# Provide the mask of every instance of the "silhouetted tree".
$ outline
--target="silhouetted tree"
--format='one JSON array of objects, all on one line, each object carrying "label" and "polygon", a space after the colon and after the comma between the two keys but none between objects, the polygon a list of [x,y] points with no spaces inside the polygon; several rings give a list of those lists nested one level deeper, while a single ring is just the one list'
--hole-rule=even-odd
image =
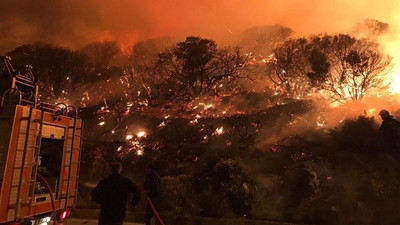
[{"label": "silhouetted tree", "polygon": [[159,54],[158,67],[159,71],[163,73],[169,87],[173,87],[175,97],[186,99],[192,99],[198,96],[212,92],[222,82],[236,79],[240,77],[238,71],[242,68],[245,61],[238,48],[231,48],[217,49],[217,44],[212,40],[195,37],[187,37],[184,42],[180,42],[171,50]]},{"label": "silhouetted tree", "polygon": [[308,39],[302,38],[294,39],[287,41],[273,51],[273,54],[267,62],[267,75],[278,90],[283,90],[289,97],[301,97],[310,92],[316,90],[321,90],[331,101],[361,100],[370,89],[384,88],[384,79],[390,69],[391,61],[390,57],[381,53],[378,44],[364,39],[358,39],[346,34],[338,34],[336,35],[326,35],[314,36]]},{"label": "silhouetted tree", "polygon": [[[329,98],[333,101],[344,101],[350,99],[357,100],[361,100],[366,94],[371,89],[384,87],[384,79],[390,69],[391,59],[390,57],[380,52],[379,47],[376,43],[372,43],[364,39],[359,40],[346,34],[340,34],[336,35],[327,35],[312,37],[313,46],[319,49],[318,56],[314,54],[315,59],[313,59],[314,63],[314,75],[319,73],[319,79],[325,82],[320,82],[320,88],[328,92]],[[330,69],[328,73],[326,70],[329,64]],[[321,62],[315,61],[318,57]]]},{"label": "silhouetted tree", "polygon": [[308,60],[312,46],[310,44],[306,38],[299,38],[297,39],[292,39],[285,42],[280,46],[273,50],[273,54],[267,62],[266,73],[269,78],[275,86],[277,90],[283,91],[285,93],[290,97],[300,97],[306,95],[310,88],[307,74],[310,70],[310,64]]},{"label": "silhouetted tree", "polygon": [[73,87],[83,82],[85,76],[89,69],[89,62],[87,56],[82,53],[50,44],[38,43],[33,44],[28,44],[20,46],[8,54],[12,59],[12,63],[17,67],[23,67],[26,65],[32,65],[35,77],[38,78],[42,87],[41,90],[43,90],[47,96],[59,97],[64,92],[64,93]]}]

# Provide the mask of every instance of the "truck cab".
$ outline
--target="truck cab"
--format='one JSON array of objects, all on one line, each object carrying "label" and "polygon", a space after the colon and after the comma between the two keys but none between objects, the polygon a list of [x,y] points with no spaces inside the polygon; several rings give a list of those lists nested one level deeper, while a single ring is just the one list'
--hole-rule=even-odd
[{"label": "truck cab", "polygon": [[30,70],[25,73],[16,72],[11,66],[9,58],[3,58],[3,69],[8,73],[11,84],[1,97],[0,101],[0,224],[39,224],[54,221],[61,221],[66,219],[75,205],[77,200],[80,159],[82,146],[83,122],[78,116],[78,110],[74,107],[63,103],[53,104],[42,103],[39,99],[39,87]]}]

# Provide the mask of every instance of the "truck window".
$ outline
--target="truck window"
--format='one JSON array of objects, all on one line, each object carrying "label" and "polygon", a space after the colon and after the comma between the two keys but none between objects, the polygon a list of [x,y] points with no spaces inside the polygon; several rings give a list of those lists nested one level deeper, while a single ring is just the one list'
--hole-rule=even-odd
[{"label": "truck window", "polygon": [[[58,195],[58,188],[61,170],[64,143],[63,139],[42,138],[40,152],[40,165],[38,169],[38,173],[40,173],[47,181],[53,192],[56,199]],[[40,194],[49,193],[46,189],[44,184],[38,182],[36,189],[35,194]]]},{"label": "truck window", "polygon": [[[8,118],[0,118],[0,185],[2,181],[5,168],[6,158],[7,160],[7,155],[9,144],[10,135],[11,131],[10,127],[11,125],[11,120]],[[1,188],[1,184],[0,186]]]}]

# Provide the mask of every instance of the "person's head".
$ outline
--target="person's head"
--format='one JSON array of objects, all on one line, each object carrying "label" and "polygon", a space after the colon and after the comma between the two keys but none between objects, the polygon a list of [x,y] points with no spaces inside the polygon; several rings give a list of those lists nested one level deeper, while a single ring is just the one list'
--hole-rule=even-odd
[{"label": "person's head", "polygon": [[150,172],[154,171],[155,168],[153,163],[147,163],[145,168],[146,172],[146,174],[150,173]]},{"label": "person's head", "polygon": [[122,167],[121,163],[117,162],[112,163],[110,165],[112,175],[113,174],[120,174],[122,171]]},{"label": "person's head", "polygon": [[382,120],[384,120],[391,117],[389,112],[387,110],[383,109],[382,109],[379,114],[381,116]]}]

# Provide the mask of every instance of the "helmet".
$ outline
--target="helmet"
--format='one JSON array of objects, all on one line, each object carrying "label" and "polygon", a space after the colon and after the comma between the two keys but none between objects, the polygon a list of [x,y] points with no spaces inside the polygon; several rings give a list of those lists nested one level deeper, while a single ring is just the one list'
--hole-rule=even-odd
[{"label": "helmet", "polygon": [[382,109],[379,114],[381,116],[390,116],[389,112],[387,110],[383,109]]}]

